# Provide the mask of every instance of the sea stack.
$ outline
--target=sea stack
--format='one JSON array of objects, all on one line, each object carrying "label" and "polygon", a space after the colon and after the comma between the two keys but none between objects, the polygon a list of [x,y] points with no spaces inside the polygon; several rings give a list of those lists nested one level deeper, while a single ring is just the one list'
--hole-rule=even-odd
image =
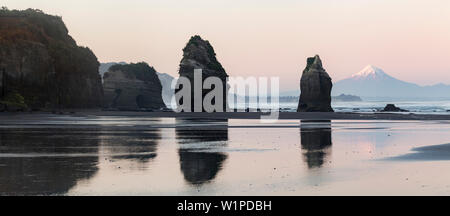
[{"label": "sea stack", "polygon": [[140,62],[142,63],[130,64],[117,64],[110,67],[107,73],[105,73],[103,78],[104,82],[104,93],[105,95],[104,99],[106,107],[122,110],[154,110],[164,108],[166,107],[162,98],[162,86],[154,68],[149,66],[146,62]]},{"label": "sea stack", "polygon": [[[191,112],[195,112],[194,95],[194,69],[202,69],[202,82],[209,77],[215,77],[219,78],[222,82],[223,94],[223,111],[226,112],[227,102],[227,93],[228,87],[226,81],[228,76],[225,70],[222,66],[220,62],[216,58],[216,53],[211,45],[208,40],[203,40],[200,36],[196,35],[196,36],[191,37],[187,44],[183,50],[183,57],[180,63],[179,72],[180,77],[185,77],[189,79],[191,84]],[[202,102],[205,96],[214,89],[202,89],[201,96],[202,96],[201,100]],[[175,89],[175,93],[182,89],[180,85],[179,89]],[[177,100],[177,106],[179,106],[180,101]],[[205,112],[204,108],[202,108],[201,111]]]},{"label": "sea stack", "polygon": [[78,46],[73,38],[68,34],[68,30],[63,22],[61,17],[48,15],[39,10],[28,9],[23,11],[15,10],[10,10],[3,8],[0,12],[0,71],[2,79],[0,90],[2,89],[0,101],[4,103],[18,103],[14,101],[8,101],[8,98],[23,98],[23,102],[31,109],[52,108],[88,108],[101,107],[101,99],[103,95],[101,80],[98,71],[99,63],[95,55],[89,48]]},{"label": "sea stack", "polygon": [[315,57],[311,57],[307,59],[307,65],[302,74],[300,85],[301,92],[298,107],[296,112],[333,112],[331,105],[331,96],[332,84],[331,79],[323,67],[320,57],[317,54]]}]

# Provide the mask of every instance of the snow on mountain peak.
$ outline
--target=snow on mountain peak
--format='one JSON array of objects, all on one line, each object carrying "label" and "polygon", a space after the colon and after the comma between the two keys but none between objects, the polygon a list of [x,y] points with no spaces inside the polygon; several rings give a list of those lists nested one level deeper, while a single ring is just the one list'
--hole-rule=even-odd
[{"label": "snow on mountain peak", "polygon": [[370,78],[368,77],[374,78],[386,76],[386,73],[381,69],[371,65],[369,65],[364,68],[364,69],[357,73],[353,75],[352,74],[352,78]]}]

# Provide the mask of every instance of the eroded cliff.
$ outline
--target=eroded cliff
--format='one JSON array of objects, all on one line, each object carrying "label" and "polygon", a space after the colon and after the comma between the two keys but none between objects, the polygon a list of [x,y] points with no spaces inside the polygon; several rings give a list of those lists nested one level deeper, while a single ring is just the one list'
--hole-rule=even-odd
[{"label": "eroded cliff", "polygon": [[39,10],[28,9],[23,11],[11,10],[4,8],[0,11],[0,61],[1,91],[2,100],[12,94],[21,94],[29,108],[89,108],[101,106],[101,98],[103,94],[101,80],[98,71],[99,63],[93,52],[88,47],[80,47],[70,35],[61,17],[48,15]]}]

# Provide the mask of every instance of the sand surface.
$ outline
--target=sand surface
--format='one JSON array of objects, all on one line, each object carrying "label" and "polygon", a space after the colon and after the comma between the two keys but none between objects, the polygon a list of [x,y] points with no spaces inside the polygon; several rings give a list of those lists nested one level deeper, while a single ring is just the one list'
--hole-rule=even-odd
[{"label": "sand surface", "polygon": [[[450,120],[450,114],[425,114],[403,113],[389,113],[385,112],[373,113],[349,113],[337,112],[333,113],[321,112],[310,112],[306,113],[288,112],[280,112],[277,118],[281,119],[329,120]],[[160,118],[195,118],[218,119],[259,119],[263,116],[268,116],[268,113],[252,112],[235,112],[213,113],[186,113],[164,112],[139,112],[117,111],[80,110],[75,111],[65,111],[60,115],[79,116],[140,116]],[[17,113],[0,113],[0,120],[3,119],[8,118],[8,116],[19,116],[40,115],[44,116],[49,115],[56,115],[49,112],[36,112],[32,113],[24,112],[19,112]]]},{"label": "sand surface", "polygon": [[[234,114],[228,119],[192,118],[192,115],[180,114],[181,118],[151,117],[162,113],[122,113],[109,112],[98,115],[93,112],[78,112],[72,115],[32,114],[0,115],[0,195],[7,195],[450,195],[450,177],[445,170],[450,170],[450,153],[450,121],[440,120],[333,120],[323,120],[322,117],[353,116],[358,115],[324,114],[312,113],[317,120],[282,119],[271,123],[265,123],[256,118],[249,119],[253,114]],[[178,115],[171,113],[163,113],[169,115]]]}]

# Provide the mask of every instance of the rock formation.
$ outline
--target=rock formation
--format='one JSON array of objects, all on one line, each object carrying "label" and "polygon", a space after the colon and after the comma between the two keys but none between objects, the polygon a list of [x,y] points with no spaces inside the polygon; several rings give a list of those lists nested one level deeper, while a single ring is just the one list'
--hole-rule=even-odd
[{"label": "rock formation", "polygon": [[297,112],[333,112],[333,109],[331,107],[331,95],[332,83],[330,77],[322,66],[321,58],[317,55],[315,57],[311,57],[307,59],[307,65],[303,72],[301,79],[300,87],[301,91],[300,96]]},{"label": "rock formation", "polygon": [[99,68],[99,73],[101,77],[102,81],[103,84],[103,77],[106,72],[108,72],[109,68],[114,65],[118,64],[123,65],[128,64],[125,62],[109,62],[105,63],[100,63]]},{"label": "rock formation", "polygon": [[[226,109],[227,103],[226,96],[227,98],[227,85],[226,80],[228,76],[225,70],[216,58],[216,54],[213,48],[207,40],[203,40],[200,36],[196,35],[196,36],[191,37],[185,48],[183,50],[183,57],[180,63],[179,73],[180,77],[184,77],[188,78],[191,82],[191,112],[195,111],[194,110],[194,69],[202,69],[202,79],[204,80],[209,77],[217,77],[222,80],[223,94],[223,111],[227,110]],[[202,89],[202,102],[205,95],[212,90],[208,90]],[[182,88],[174,90],[177,92]],[[177,105],[179,105],[179,101],[177,101]]]},{"label": "rock formation", "polygon": [[[162,97],[164,102],[167,107],[171,108],[175,105],[170,104],[172,103],[172,99],[174,96],[174,88],[171,87],[174,77],[170,76],[169,74],[156,72],[157,75],[161,83],[162,87]],[[100,63],[99,72],[102,77],[107,72],[111,66],[118,64],[123,65],[128,64],[125,62],[109,62],[105,63]]]},{"label": "rock formation", "polygon": [[408,112],[408,110],[405,110],[395,106],[394,104],[387,104],[383,110],[381,111],[386,112]]},{"label": "rock formation", "polygon": [[24,98],[26,104],[31,108],[88,108],[101,106],[102,89],[100,77],[98,73],[99,62],[94,54],[89,48],[79,47],[70,35],[61,17],[48,15],[39,10],[28,9],[23,11],[11,10],[4,8],[0,10],[0,72],[2,73],[1,100],[11,94],[18,94]]},{"label": "rock formation", "polygon": [[105,73],[103,78],[104,82],[104,95],[105,105],[111,108],[116,108],[122,110],[158,109],[166,107],[161,97],[162,86],[154,68],[149,66],[146,62],[136,63],[126,64],[125,65],[117,64],[110,67],[108,72]]}]

